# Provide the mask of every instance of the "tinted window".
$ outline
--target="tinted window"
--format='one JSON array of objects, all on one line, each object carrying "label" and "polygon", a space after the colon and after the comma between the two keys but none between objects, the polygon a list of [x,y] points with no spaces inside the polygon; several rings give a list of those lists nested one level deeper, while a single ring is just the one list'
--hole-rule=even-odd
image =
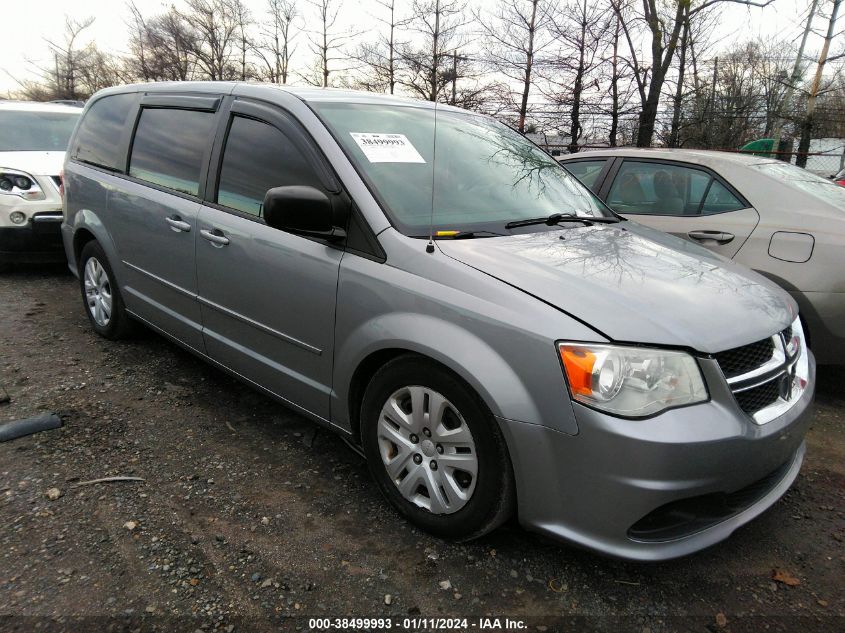
[{"label": "tinted window", "polygon": [[718,181],[714,180],[713,181],[702,206],[701,214],[712,214],[738,210],[746,206],[739,201],[734,194]]},{"label": "tinted window", "polygon": [[608,205],[618,212],[623,213],[663,215],[698,215],[703,197],[712,178],[707,172],[675,165],[652,162],[638,162],[626,160],[619,170],[608,195]]},{"label": "tinted window", "polygon": [[125,170],[125,153],[121,151],[121,138],[128,113],[135,101],[135,94],[123,94],[104,97],[93,103],[83,118],[76,136],[73,157],[84,162],[120,171]]},{"label": "tinted window", "polygon": [[586,186],[593,189],[597,179],[604,167],[606,162],[605,160],[586,160],[582,161],[568,161],[562,163],[564,167]]},{"label": "tinted window", "polygon": [[245,213],[261,216],[264,197],[268,190],[275,187],[293,185],[305,185],[321,187],[318,177],[297,147],[277,128],[263,122],[236,116],[232,121],[224,152],[217,198],[218,203]]},{"label": "tinted window", "polygon": [[65,151],[70,137],[78,119],[79,112],[49,112],[0,110],[0,151]]},{"label": "tinted window", "polygon": [[199,181],[204,154],[213,137],[215,113],[161,108],[143,109],[134,139],[129,172],[131,176],[187,194],[199,195]]}]

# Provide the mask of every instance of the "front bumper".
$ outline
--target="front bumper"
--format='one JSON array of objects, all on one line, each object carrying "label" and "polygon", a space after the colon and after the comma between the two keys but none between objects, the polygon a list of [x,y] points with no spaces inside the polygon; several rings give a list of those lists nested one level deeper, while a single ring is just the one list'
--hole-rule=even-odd
[{"label": "front bumper", "polygon": [[27,223],[20,226],[6,226],[0,227],[0,263],[49,263],[66,261],[60,228],[62,219],[61,210],[57,211],[36,213],[28,219]]},{"label": "front bumper", "polygon": [[[721,541],[776,502],[798,476],[805,450],[804,437],[811,418],[809,411],[815,384],[815,360],[810,356],[810,383],[794,406],[779,417],[763,425],[755,425],[737,406],[728,390],[712,389],[709,403],[671,410],[647,420],[621,420],[574,403],[579,432],[573,437],[543,426],[499,419],[515,468],[520,522],[527,528],[617,557],[643,561],[656,561],[687,555]],[[676,519],[684,513],[692,520],[671,530],[642,530],[668,519]],[[730,500],[723,515],[713,512],[713,504],[719,500]],[[677,506],[683,509],[681,515],[667,511]]]}]

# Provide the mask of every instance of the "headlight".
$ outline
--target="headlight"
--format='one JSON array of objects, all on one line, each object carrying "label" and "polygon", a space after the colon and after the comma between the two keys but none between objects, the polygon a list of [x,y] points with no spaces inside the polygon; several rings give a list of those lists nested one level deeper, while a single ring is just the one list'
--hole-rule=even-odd
[{"label": "headlight", "polygon": [[809,355],[807,351],[807,346],[806,339],[802,323],[800,317],[796,317],[791,326],[791,339],[786,342],[786,350],[790,357],[793,358],[798,355],[797,361],[795,363],[793,385],[793,396],[798,395],[805,389],[809,379]]},{"label": "headlight", "polygon": [[4,168],[0,168],[0,194],[9,195],[15,195],[28,200],[44,200],[46,196],[35,179],[27,173],[12,169]]},{"label": "headlight", "polygon": [[801,350],[801,344],[804,338],[803,329],[801,323],[800,318],[796,317],[788,330],[790,336],[785,341],[786,353],[789,358],[795,357]]},{"label": "headlight", "polygon": [[709,396],[697,363],[693,357],[683,352],[633,347],[562,342],[557,346],[572,396],[576,401],[615,415],[626,417],[647,417],[670,408],[707,401]]}]

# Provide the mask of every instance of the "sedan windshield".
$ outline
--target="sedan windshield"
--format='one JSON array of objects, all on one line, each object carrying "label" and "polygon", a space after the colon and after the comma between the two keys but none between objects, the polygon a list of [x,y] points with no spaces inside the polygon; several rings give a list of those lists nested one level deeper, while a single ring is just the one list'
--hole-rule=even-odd
[{"label": "sedan windshield", "polygon": [[48,112],[13,110],[0,110],[0,151],[65,151],[74,128],[79,116],[78,112]]},{"label": "sedan windshield", "polygon": [[[398,228],[408,235],[427,236],[430,224],[443,235],[456,231],[466,234],[497,233],[504,231],[506,224],[560,214],[591,218],[614,217],[606,207],[552,158],[518,133],[488,117],[446,109],[437,109],[435,139],[435,109],[422,107],[322,102],[313,105],[376,194]],[[531,224],[533,230],[542,230],[544,223]]]}]

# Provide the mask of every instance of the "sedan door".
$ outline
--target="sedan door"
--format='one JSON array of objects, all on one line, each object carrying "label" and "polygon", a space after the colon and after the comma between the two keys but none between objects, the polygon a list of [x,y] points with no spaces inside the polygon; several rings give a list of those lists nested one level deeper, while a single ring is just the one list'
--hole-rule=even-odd
[{"label": "sedan door", "polygon": [[684,163],[626,158],[602,189],[606,203],[615,211],[635,221],[704,246],[730,259],[737,253],[759,222],[759,214],[744,198],[725,181],[709,170]]},{"label": "sedan door", "polygon": [[191,348],[202,352],[203,344],[200,308],[196,298],[195,242],[197,219],[201,205],[200,192],[204,182],[215,129],[218,98],[166,96],[156,96],[143,99],[130,154],[128,178],[120,180],[109,194],[109,221],[123,266],[123,293],[127,308],[135,314]]},{"label": "sedan door", "polygon": [[319,240],[284,232],[266,225],[262,217],[264,194],[271,188],[289,185],[309,185],[330,193],[337,187],[304,132],[277,108],[235,100],[228,121],[224,144],[211,163],[219,167],[218,176],[209,186],[206,205],[200,210],[197,250],[197,276],[207,353],[212,359],[272,393],[324,419],[329,418],[337,282],[343,250]]}]

